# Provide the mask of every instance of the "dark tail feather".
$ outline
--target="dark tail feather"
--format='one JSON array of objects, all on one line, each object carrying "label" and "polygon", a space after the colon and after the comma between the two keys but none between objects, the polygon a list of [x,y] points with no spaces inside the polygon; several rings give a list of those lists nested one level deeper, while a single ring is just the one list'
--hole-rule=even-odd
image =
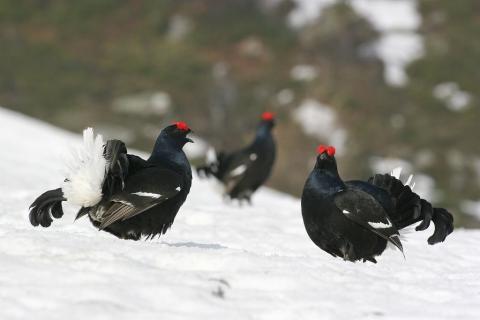
[{"label": "dark tail feather", "polygon": [[411,189],[408,185],[404,185],[401,181],[388,174],[378,174],[369,179],[369,183],[379,187],[387,191],[394,201],[395,211],[390,218],[391,218],[395,225],[399,230],[421,221],[421,222],[416,228],[417,231],[427,230],[432,220],[435,226],[435,233],[428,239],[428,243],[432,245],[444,241],[447,236],[453,231],[453,216],[446,210],[442,208],[435,208],[426,200],[422,199],[415,193]]},{"label": "dark tail feather", "polygon": [[213,175],[213,173],[211,165],[203,165],[205,166],[198,167],[196,168],[197,174],[201,177],[209,177]]},{"label": "dark tail feather", "polygon": [[388,174],[378,174],[369,179],[369,183],[381,188],[388,192],[394,202],[394,211],[390,217],[399,230],[404,228],[421,220],[422,211],[427,215],[428,208],[426,207],[422,208],[422,200],[418,195],[413,192],[409,186],[405,186],[401,181]]},{"label": "dark tail feather", "polygon": [[196,169],[198,175],[201,177],[209,178],[209,177],[213,176],[218,178],[218,175],[220,167],[220,161],[223,156],[223,152],[215,155],[215,160],[210,160],[210,163],[207,159],[207,163],[205,165],[201,166]]},{"label": "dark tail feather", "polygon": [[75,218],[75,221],[86,215],[90,212],[91,208],[88,208],[82,207],[77,214]]},{"label": "dark tail feather", "polygon": [[123,190],[125,185],[125,179],[128,174],[129,162],[127,155],[127,149],[125,145],[122,141],[118,140],[108,140],[104,148],[104,156],[107,161],[107,171],[106,176],[103,187],[103,194],[108,196],[120,190]]},{"label": "dark tail feather", "polygon": [[401,242],[400,237],[396,234],[389,237],[389,241],[396,247],[400,250],[404,257],[405,259],[405,255],[403,250],[403,246]]},{"label": "dark tail feather", "polygon": [[452,233],[454,229],[453,224],[453,217],[446,209],[442,208],[434,208],[433,211],[432,221],[434,222],[435,228],[434,234],[428,239],[428,243],[431,245],[444,241],[447,236]]},{"label": "dark tail feather", "polygon": [[29,216],[30,222],[34,227],[40,225],[43,227],[48,227],[52,224],[53,218],[60,219],[63,215],[62,201],[66,201],[61,188],[58,189],[52,190],[46,192],[41,195],[31,204]]},{"label": "dark tail feather", "polygon": [[224,168],[227,156],[224,152],[220,152],[215,155],[216,160],[210,160],[210,162],[206,161],[208,162],[203,166],[197,167],[196,172],[197,170],[197,174],[201,177],[208,177],[206,178],[213,176],[220,180],[221,180],[222,176],[224,173]]}]

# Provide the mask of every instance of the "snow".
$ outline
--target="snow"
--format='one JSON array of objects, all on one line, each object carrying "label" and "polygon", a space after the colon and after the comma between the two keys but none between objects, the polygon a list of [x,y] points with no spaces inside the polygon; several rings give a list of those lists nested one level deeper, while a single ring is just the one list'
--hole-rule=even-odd
[{"label": "snow", "polygon": [[424,52],[423,39],[420,35],[413,32],[387,32],[378,40],[374,46],[374,48],[378,55],[383,61],[385,65],[384,76],[387,83],[393,86],[403,86],[409,81],[405,69],[411,62],[423,56]]},{"label": "snow", "polygon": [[292,68],[290,74],[292,79],[298,81],[303,81],[308,82],[314,80],[317,76],[317,71],[314,66],[301,64],[297,65]]},{"label": "snow", "polygon": [[421,57],[424,53],[423,38],[416,32],[421,24],[421,16],[417,9],[417,0],[351,0],[350,3],[357,13],[366,18],[381,34],[380,39],[374,44],[374,48],[377,54],[383,61],[385,65],[385,81],[392,86],[403,86],[409,81],[405,69],[411,62]]},{"label": "snow", "polygon": [[[423,38],[417,33],[422,21],[421,16],[417,9],[417,0],[349,0],[348,2],[353,9],[361,16],[368,20],[376,30],[380,32],[380,37],[377,42],[373,44],[374,51],[378,57],[382,59],[385,65],[385,71],[384,75],[386,82],[392,86],[403,86],[409,81],[405,69],[411,62],[421,57],[424,53]],[[297,28],[307,24],[316,19],[321,15],[323,9],[338,2],[338,0],[295,0],[297,7],[291,14],[289,18],[291,25]]]},{"label": "snow", "polygon": [[184,40],[186,36],[190,33],[193,28],[193,23],[187,16],[176,14],[171,17],[168,25],[167,34],[167,38],[173,41],[179,41]]},{"label": "snow", "polygon": [[461,206],[463,211],[472,216],[480,220],[480,201],[464,200]]},{"label": "snow", "polygon": [[291,13],[288,18],[290,24],[294,27],[300,27],[319,17],[323,9],[331,5],[335,4],[338,0],[294,0],[297,6]]},{"label": "snow", "polygon": [[421,24],[421,17],[418,12],[416,6],[418,1],[414,0],[351,0],[350,3],[353,8],[360,14],[369,20],[377,30],[385,31],[402,30],[410,30],[419,28]]},{"label": "snow", "polygon": [[342,155],[345,150],[345,145],[347,137],[347,133],[345,129],[339,127],[337,120],[337,115],[333,107],[321,103],[312,99],[305,99],[293,112],[293,119],[299,124],[300,124],[305,134],[317,138],[321,142],[327,141],[329,144],[336,147],[338,155]]},{"label": "snow", "polygon": [[159,240],[134,242],[119,240],[103,232],[98,232],[85,219],[72,223],[76,208],[66,207],[64,219],[56,221],[50,229],[33,228],[29,223],[27,207],[35,197],[48,188],[58,187],[62,180],[60,154],[71,145],[80,144],[80,137],[18,114],[0,108],[0,145],[2,149],[0,193],[0,319],[50,319],[363,319],[380,318],[387,319],[477,319],[480,311],[479,231],[456,230],[443,245],[427,246],[426,239],[431,232],[411,234],[405,245],[406,261],[398,251],[387,251],[376,264],[352,264],[331,257],[319,249],[308,239],[301,219],[299,199],[268,189],[262,189],[254,198],[254,206],[243,207],[222,202],[222,196],[214,192],[212,182],[195,180],[191,194],[170,231]]},{"label": "snow", "polygon": [[171,100],[170,95],[165,92],[159,91],[152,93],[140,93],[122,97],[116,99],[113,104],[113,110],[122,113],[140,115],[154,115],[161,116],[167,114],[171,108]]},{"label": "snow", "polygon": [[196,135],[190,133],[189,138],[191,139],[195,142],[193,143],[187,143],[184,148],[184,151],[189,159],[193,159],[204,158],[206,154],[210,147],[210,145],[203,139]]},{"label": "snow", "polygon": [[293,90],[289,89],[283,89],[279,91],[276,96],[276,99],[280,106],[285,106],[289,104],[294,101],[295,95]]},{"label": "snow", "polygon": [[472,102],[472,98],[471,94],[460,89],[459,84],[452,82],[444,82],[446,83],[441,83],[435,86],[433,90],[433,96],[437,99],[443,102],[448,109],[452,111],[463,111],[467,109]]}]

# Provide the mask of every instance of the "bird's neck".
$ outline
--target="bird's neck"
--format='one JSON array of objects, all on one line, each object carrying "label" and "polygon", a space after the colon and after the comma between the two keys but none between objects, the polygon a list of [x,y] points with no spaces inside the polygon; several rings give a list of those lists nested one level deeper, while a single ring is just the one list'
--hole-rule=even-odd
[{"label": "bird's neck", "polygon": [[265,141],[273,141],[273,138],[271,132],[271,128],[266,124],[261,124],[257,129],[256,133],[255,138],[252,144],[255,145],[265,143]]},{"label": "bird's neck", "polygon": [[333,157],[333,159],[327,161],[318,159],[314,170],[321,176],[329,177],[330,178],[342,180],[341,179],[339,175],[336,161]]},{"label": "bird's neck", "polygon": [[270,137],[271,135],[271,129],[268,124],[264,123],[261,123],[257,129],[256,134],[256,138],[266,137]]},{"label": "bird's neck", "polygon": [[188,160],[185,154],[180,146],[170,139],[162,137],[159,137],[156,142],[148,162],[154,164],[161,164],[169,167],[177,171],[178,170],[187,172],[191,172],[191,168]]},{"label": "bird's neck", "polygon": [[312,171],[312,176],[314,183],[316,187],[328,194],[332,194],[344,189],[345,185],[341,179],[337,171],[333,171],[329,170],[315,168],[313,172]]},{"label": "bird's neck", "polygon": [[316,172],[321,176],[323,176],[334,179],[341,179],[339,175],[337,170],[326,169],[322,168],[323,169],[315,168]]}]

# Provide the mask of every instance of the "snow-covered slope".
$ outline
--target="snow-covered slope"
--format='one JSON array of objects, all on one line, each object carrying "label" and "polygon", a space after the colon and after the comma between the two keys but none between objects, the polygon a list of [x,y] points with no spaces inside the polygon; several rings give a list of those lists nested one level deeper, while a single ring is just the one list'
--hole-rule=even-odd
[{"label": "snow-covered slope", "polygon": [[321,319],[351,319],[374,318],[399,319],[441,319],[445,318],[477,319],[480,312],[480,231],[457,230],[446,243],[432,247],[426,244],[427,234],[412,234],[405,246],[406,260],[396,251],[388,251],[377,264],[351,264],[331,257],[313,245],[304,232],[298,199],[264,188],[254,199],[254,207],[242,207],[224,203],[211,182],[195,181],[191,194],[170,232],[160,240],[135,242],[119,240],[103,232],[98,232],[85,220],[73,223],[74,208],[67,208],[65,217],[48,229],[33,228],[27,220],[28,205],[41,192],[59,185],[62,180],[61,151],[80,141],[79,137],[15,113],[0,109],[0,145],[2,157],[0,161],[0,319]]}]

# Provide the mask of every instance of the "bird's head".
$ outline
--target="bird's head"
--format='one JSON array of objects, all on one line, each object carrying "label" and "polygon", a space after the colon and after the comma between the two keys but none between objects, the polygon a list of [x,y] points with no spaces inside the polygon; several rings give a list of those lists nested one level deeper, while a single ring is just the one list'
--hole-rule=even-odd
[{"label": "bird's head", "polygon": [[165,139],[171,142],[175,145],[181,148],[188,142],[194,143],[188,136],[192,131],[185,122],[176,122],[171,125],[163,129],[161,133],[159,138]]},{"label": "bird's head", "polygon": [[318,157],[317,155],[317,160],[315,168],[329,171],[334,170],[336,173],[337,169],[337,166],[335,158],[335,154],[336,150],[335,147],[331,146],[320,145],[317,149]]},{"label": "bird's head", "polygon": [[265,127],[265,125],[268,129],[272,129],[275,125],[275,114],[271,112],[264,112],[261,116],[261,121],[260,126]]}]

